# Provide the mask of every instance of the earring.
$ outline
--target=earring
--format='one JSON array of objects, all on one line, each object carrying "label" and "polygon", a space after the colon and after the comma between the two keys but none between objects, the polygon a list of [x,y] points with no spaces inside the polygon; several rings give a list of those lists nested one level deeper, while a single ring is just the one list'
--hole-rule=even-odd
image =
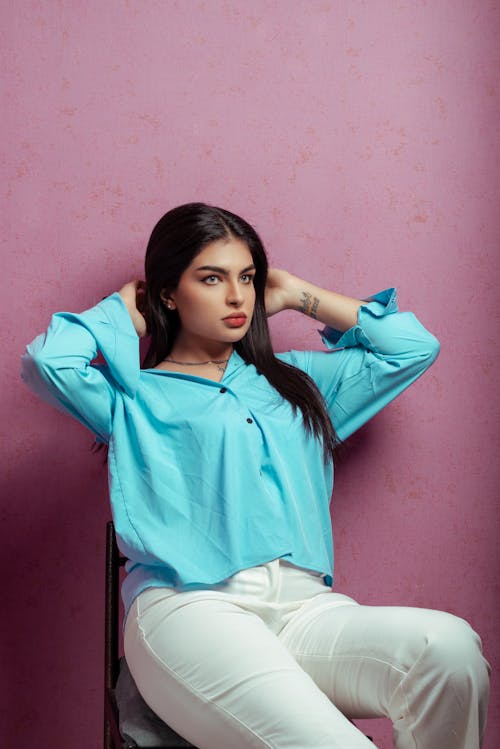
[{"label": "earring", "polygon": [[169,300],[168,300],[166,304],[167,308],[167,309],[171,310],[174,309],[173,303]]}]

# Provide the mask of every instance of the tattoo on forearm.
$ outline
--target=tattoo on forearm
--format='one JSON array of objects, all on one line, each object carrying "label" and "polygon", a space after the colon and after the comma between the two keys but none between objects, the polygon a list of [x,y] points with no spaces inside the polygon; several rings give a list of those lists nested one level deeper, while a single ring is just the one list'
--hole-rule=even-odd
[{"label": "tattoo on forearm", "polygon": [[309,307],[310,306],[311,294],[307,292],[301,292],[300,307],[300,311],[307,315]]},{"label": "tattoo on forearm", "polygon": [[300,311],[310,316],[315,319],[317,319],[317,314],[320,301],[318,297],[314,297],[308,292],[304,291],[301,292],[300,307]]}]

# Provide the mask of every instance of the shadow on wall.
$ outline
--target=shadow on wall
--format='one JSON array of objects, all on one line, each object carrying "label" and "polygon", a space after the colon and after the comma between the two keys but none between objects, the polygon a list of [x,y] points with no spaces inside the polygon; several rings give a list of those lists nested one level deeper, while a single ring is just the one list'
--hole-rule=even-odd
[{"label": "shadow on wall", "polygon": [[[3,746],[57,746],[62,736],[66,746],[79,745],[78,737],[86,736],[93,746],[101,731],[100,695],[102,679],[104,524],[108,517],[106,475],[97,456],[84,454],[91,442],[84,433],[82,450],[75,461],[75,445],[61,443],[55,429],[52,437],[43,446],[16,461],[2,490],[3,497],[10,497],[7,513],[13,515],[9,524],[17,531],[2,544],[3,595],[4,669],[7,687],[4,693]],[[32,492],[37,492],[36,503]],[[79,551],[85,547],[85,556]]]}]

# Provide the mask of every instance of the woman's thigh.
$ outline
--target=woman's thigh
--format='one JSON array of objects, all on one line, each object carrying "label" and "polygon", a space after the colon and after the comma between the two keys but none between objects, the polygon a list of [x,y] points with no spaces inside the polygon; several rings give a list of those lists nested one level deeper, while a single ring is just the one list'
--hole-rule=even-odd
[{"label": "woman's thigh", "polygon": [[[402,718],[405,709],[412,705],[421,709],[419,692],[425,694],[449,674],[470,671],[485,691],[487,680],[488,665],[482,656],[480,639],[465,621],[448,613],[420,608],[363,606],[359,605],[329,606],[324,596],[311,602],[280,632],[280,639],[301,666],[340,710],[351,718],[390,717],[395,723]],[[457,701],[457,710],[461,709]]]},{"label": "woman's thigh", "polygon": [[145,700],[160,717],[201,749],[263,749],[361,749],[373,746],[337,709],[303,670],[288,650],[254,613],[223,598],[183,594],[183,599],[153,588],[140,595],[130,611],[125,628],[125,652],[132,674]]}]

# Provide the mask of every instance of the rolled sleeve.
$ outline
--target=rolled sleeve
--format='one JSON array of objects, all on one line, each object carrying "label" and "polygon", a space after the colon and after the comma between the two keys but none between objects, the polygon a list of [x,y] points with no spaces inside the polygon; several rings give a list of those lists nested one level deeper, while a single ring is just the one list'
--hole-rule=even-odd
[{"label": "rolled sleeve", "polygon": [[315,382],[323,396],[338,437],[343,441],[370,419],[424,373],[437,357],[440,347],[436,338],[423,326],[412,312],[399,312],[398,307],[396,289],[389,288],[367,299],[359,309],[357,323],[344,333],[327,326],[319,333],[328,351],[292,352],[289,361],[307,372]]},{"label": "rolled sleeve", "polygon": [[371,350],[376,349],[377,331],[377,319],[398,312],[397,292],[396,288],[390,287],[364,300],[365,304],[359,308],[357,324],[344,332],[339,331],[332,327],[327,326],[319,332],[326,347],[331,350],[338,348],[351,347],[359,345]]}]

